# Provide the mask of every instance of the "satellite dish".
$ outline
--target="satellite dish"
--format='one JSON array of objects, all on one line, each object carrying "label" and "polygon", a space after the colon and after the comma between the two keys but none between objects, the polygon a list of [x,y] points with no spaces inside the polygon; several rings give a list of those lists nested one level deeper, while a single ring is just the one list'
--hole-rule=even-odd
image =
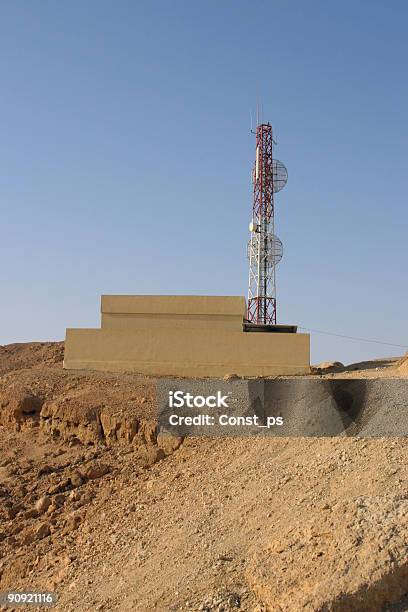
[{"label": "satellite dish", "polygon": [[272,234],[267,234],[267,254],[266,258],[267,262],[273,265],[277,265],[281,260],[283,256],[283,245],[281,241],[277,236]]},{"label": "satellite dish", "polygon": [[[275,235],[268,233],[262,240],[266,240],[266,244],[262,250],[266,251],[266,261],[269,267],[276,266],[281,260],[283,256],[283,245],[280,239]],[[256,257],[258,252],[258,248],[260,237],[260,233],[254,233],[247,246],[247,256],[250,260],[251,254]]]},{"label": "satellite dish", "polygon": [[288,178],[288,173],[286,168],[283,163],[278,160],[274,159],[272,161],[273,187],[273,190],[275,193],[280,191],[286,185]]},{"label": "satellite dish", "polygon": [[249,231],[252,232],[256,232],[258,229],[258,224],[256,222],[252,221],[251,221],[249,225]]}]

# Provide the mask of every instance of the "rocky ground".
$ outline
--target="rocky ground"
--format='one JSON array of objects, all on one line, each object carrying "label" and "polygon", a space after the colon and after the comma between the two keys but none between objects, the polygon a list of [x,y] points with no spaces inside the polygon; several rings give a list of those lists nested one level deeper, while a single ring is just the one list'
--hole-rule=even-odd
[{"label": "rocky ground", "polygon": [[[62,369],[63,343],[34,343],[0,347],[0,590],[52,590],[58,594],[57,610],[214,611],[355,611],[408,610],[404,598],[408,592],[408,524],[407,446],[405,438],[371,439],[352,438],[190,439],[165,438],[156,434],[154,380],[136,375],[69,372]],[[343,368],[328,366],[315,371],[314,376],[396,377],[408,384],[405,362],[381,360]]]}]

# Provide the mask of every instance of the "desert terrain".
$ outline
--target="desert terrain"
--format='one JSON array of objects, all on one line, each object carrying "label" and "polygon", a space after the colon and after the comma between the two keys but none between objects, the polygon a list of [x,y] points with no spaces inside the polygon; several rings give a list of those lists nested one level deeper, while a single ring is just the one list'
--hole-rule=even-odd
[{"label": "desert terrain", "polygon": [[[407,444],[405,438],[191,438],[172,438],[156,435],[155,380],[141,375],[67,371],[62,368],[63,342],[19,344],[0,346],[0,590],[50,590],[58,594],[57,610],[187,611],[295,612],[300,611],[408,611],[408,523]],[[408,361],[402,358],[355,364],[346,368],[326,367],[314,370],[314,377],[397,379],[408,386]]]}]

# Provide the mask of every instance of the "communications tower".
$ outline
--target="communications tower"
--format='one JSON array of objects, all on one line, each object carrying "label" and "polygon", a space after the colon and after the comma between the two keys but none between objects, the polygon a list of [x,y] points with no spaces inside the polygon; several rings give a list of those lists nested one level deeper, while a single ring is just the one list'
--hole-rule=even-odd
[{"label": "communications tower", "polygon": [[252,219],[249,226],[250,238],[247,249],[247,253],[249,261],[249,276],[247,320],[251,323],[259,325],[276,325],[277,314],[275,270],[283,255],[283,245],[279,238],[275,235],[274,194],[281,190],[287,183],[288,174],[285,166],[279,161],[273,158],[273,145],[276,144],[273,138],[272,126],[268,123],[260,123],[256,129],[256,145],[255,162],[252,175],[253,189],[253,202]]}]

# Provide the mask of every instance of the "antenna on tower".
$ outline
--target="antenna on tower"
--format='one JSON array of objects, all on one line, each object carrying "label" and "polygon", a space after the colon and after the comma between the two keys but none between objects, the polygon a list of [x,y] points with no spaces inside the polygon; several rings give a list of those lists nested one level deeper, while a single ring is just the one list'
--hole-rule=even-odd
[{"label": "antenna on tower", "polygon": [[260,100],[259,87],[259,83],[257,86],[257,93],[256,112],[256,123],[257,127],[261,122],[260,111]]},{"label": "antenna on tower", "polygon": [[276,267],[283,255],[283,244],[275,234],[275,213],[274,194],[280,191],[287,183],[288,173],[283,163],[273,158],[273,144],[277,143],[273,140],[272,126],[268,123],[259,123],[259,99],[257,106],[257,117],[255,162],[252,175],[253,189],[253,200],[252,219],[249,226],[250,238],[247,249],[247,253],[249,260],[249,272],[247,320],[258,325],[276,325],[277,312],[276,291]]}]

